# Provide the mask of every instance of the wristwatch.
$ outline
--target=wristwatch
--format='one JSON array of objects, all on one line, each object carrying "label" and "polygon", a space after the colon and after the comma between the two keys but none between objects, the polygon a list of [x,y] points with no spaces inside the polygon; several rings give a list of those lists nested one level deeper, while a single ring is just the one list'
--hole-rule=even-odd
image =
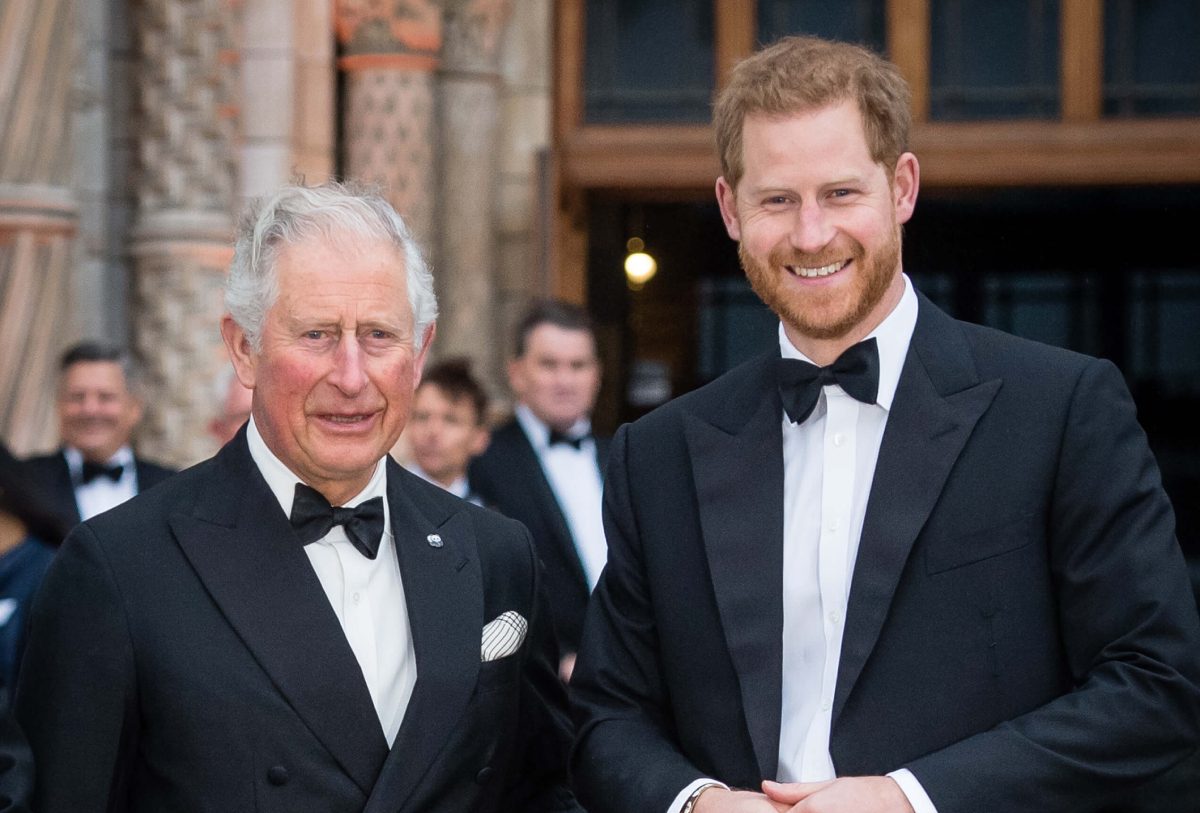
[{"label": "wristwatch", "polygon": [[705,790],[716,787],[724,787],[718,783],[710,782],[700,786],[687,798],[679,813],[692,813],[694,807],[699,797]]}]

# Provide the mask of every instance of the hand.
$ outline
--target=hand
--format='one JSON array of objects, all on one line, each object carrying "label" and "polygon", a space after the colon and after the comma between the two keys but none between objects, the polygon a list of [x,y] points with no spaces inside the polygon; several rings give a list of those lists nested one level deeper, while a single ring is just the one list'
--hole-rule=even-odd
[{"label": "hand", "polygon": [[823,782],[801,783],[778,783],[767,780],[763,782],[763,789],[767,796],[775,802],[794,806],[785,808],[796,813],[915,813],[900,787],[892,778],[884,776],[868,777],[847,777]]},{"label": "hand", "polygon": [[772,801],[764,794],[748,791],[732,791],[714,785],[702,792],[693,809],[693,813],[782,813],[790,809],[790,803]]}]

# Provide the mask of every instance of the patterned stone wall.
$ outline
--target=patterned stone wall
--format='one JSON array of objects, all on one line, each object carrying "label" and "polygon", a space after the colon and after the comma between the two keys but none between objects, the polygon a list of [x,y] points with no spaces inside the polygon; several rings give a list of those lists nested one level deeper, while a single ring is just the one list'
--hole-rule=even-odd
[{"label": "patterned stone wall", "polygon": [[211,385],[225,357],[219,334],[222,286],[232,252],[231,212],[236,205],[235,138],[238,112],[234,8],[225,0],[143,0],[137,12],[139,98],[137,214],[133,249],[136,265],[135,303],[135,348],[145,368],[147,411],[138,435],[139,451],[148,457],[181,467],[210,455],[216,449],[205,428],[216,407]]}]

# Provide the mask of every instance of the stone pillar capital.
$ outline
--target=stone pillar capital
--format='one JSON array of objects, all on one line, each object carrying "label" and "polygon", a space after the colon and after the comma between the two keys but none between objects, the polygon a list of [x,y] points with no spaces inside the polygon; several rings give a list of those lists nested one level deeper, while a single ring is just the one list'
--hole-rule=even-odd
[{"label": "stone pillar capital", "polygon": [[345,71],[394,68],[432,72],[437,66],[442,43],[441,3],[437,0],[337,0],[335,7],[335,30],[341,53],[338,66]]}]

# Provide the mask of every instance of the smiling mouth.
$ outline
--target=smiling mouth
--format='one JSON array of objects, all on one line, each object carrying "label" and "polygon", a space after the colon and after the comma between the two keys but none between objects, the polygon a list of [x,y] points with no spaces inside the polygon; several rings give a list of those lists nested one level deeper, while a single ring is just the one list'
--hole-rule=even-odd
[{"label": "smiling mouth", "polygon": [[338,424],[350,425],[362,422],[373,417],[374,413],[363,413],[365,414],[347,415],[338,415],[328,414],[320,416],[326,420]]},{"label": "smiling mouth", "polygon": [[785,266],[793,275],[805,278],[817,278],[829,276],[845,268],[851,262],[851,258],[828,265],[814,268],[791,265]]}]

